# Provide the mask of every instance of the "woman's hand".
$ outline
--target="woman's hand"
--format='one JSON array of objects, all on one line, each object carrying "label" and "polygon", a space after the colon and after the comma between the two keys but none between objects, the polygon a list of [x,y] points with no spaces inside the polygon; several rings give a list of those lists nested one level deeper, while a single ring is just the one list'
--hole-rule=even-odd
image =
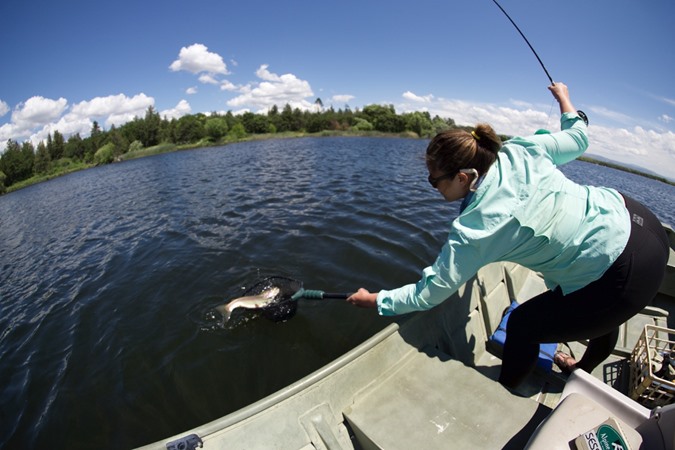
[{"label": "woman's hand", "polygon": [[367,290],[361,287],[357,292],[351,295],[347,300],[349,303],[359,307],[366,308],[377,308],[377,293],[371,293]]},{"label": "woman's hand", "polygon": [[547,87],[551,92],[560,105],[560,110],[561,114],[567,112],[576,112],[576,109],[571,102],[568,88],[563,82],[557,82]]}]

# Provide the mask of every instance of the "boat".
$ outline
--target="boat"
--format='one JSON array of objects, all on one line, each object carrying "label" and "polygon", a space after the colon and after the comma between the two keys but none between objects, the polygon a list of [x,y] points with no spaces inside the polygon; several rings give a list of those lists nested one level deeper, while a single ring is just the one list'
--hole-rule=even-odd
[{"label": "boat", "polygon": [[[578,369],[568,375],[560,373],[555,366],[536,370],[517,390],[510,391],[496,381],[500,370],[499,345],[491,340],[512,300],[523,302],[546,289],[540,275],[514,263],[494,263],[484,267],[451,298],[429,311],[407,315],[404,320],[393,323],[357,347],[308,376],[255,403],[219,419],[140,448],[145,449],[346,449],[443,449],[456,448],[487,449],[569,449],[574,441],[581,448],[603,448],[601,426],[617,431],[624,448],[672,449],[675,441],[675,384],[655,375],[653,356],[663,358],[675,350],[675,232],[666,225],[671,247],[666,276],[653,303],[621,327],[619,342],[611,356],[590,374]],[[586,342],[558,343],[566,352],[581,356]]]}]

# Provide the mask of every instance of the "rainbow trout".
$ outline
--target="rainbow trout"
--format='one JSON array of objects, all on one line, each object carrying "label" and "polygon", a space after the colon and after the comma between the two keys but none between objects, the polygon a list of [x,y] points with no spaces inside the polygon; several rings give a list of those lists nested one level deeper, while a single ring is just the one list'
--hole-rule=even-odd
[{"label": "rainbow trout", "polygon": [[224,318],[224,323],[228,322],[234,309],[238,308],[253,309],[259,309],[270,305],[276,302],[276,299],[280,292],[279,287],[273,287],[268,289],[257,295],[240,297],[230,301],[227,304],[221,305],[215,308]]}]

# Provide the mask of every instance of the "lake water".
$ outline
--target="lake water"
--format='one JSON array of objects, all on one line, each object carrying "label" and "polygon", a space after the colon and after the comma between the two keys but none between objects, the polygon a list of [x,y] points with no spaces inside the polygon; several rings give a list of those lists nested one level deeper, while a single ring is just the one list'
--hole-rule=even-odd
[{"label": "lake water", "polygon": [[[447,203],[427,183],[423,156],[426,140],[351,138],[305,138],[254,142],[154,156],[79,172],[0,197],[0,448],[128,448],[153,442],[210,421],[251,403],[316,370],[385,327],[391,321],[336,300],[301,300],[295,318],[279,324],[262,318],[242,322],[232,329],[213,329],[204,321],[205,311],[239,295],[260,277],[279,274],[302,280],[305,288],[348,293],[361,286],[375,290],[417,281],[421,269],[433,261],[458,207]],[[663,183],[589,163],[573,162],[562,168],[569,177],[582,183],[615,187],[650,206],[663,221],[675,225],[675,187]]]}]

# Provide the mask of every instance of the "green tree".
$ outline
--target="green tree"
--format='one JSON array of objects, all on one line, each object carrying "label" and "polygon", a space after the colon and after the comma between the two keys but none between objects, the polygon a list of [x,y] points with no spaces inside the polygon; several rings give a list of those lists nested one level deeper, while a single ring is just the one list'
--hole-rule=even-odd
[{"label": "green tree", "polygon": [[65,152],[65,140],[62,134],[56,129],[53,134],[53,139],[51,134],[48,135],[47,144],[47,148],[50,154],[50,157],[53,162],[63,157]]},{"label": "green tree", "polygon": [[358,117],[357,117],[355,118],[354,119],[354,124],[352,127],[353,130],[360,131],[372,131],[374,128],[372,124],[366,120]]},{"label": "green tree", "polygon": [[362,114],[363,118],[372,123],[375,129],[379,131],[397,133],[405,130],[405,121],[401,116],[397,116],[393,105],[389,105],[385,106],[381,105],[368,105],[363,109]]},{"label": "green tree", "polygon": [[222,117],[217,116],[215,117],[211,117],[207,119],[204,126],[206,134],[211,140],[216,141],[223,137],[227,134],[228,128],[226,119]]},{"label": "green tree", "polygon": [[277,128],[279,132],[295,131],[299,130],[299,127],[296,123],[293,110],[290,104],[286,104],[283,109],[280,115],[279,119],[279,123],[277,124]]},{"label": "green tree", "polygon": [[31,153],[30,157],[22,151],[21,145],[11,139],[7,142],[5,151],[0,158],[0,171],[5,174],[5,180],[3,184],[10,186],[15,183],[28,178],[32,175],[33,163],[33,156]]},{"label": "green tree", "polygon": [[430,116],[428,112],[423,112],[415,111],[417,112],[409,113],[404,115],[405,125],[406,130],[412,131],[416,133],[419,137],[429,137],[433,132],[433,125]]},{"label": "green tree", "polygon": [[187,115],[180,118],[176,124],[175,135],[175,143],[191,143],[200,141],[206,135],[204,127],[198,117],[194,115]]},{"label": "green tree", "polygon": [[159,144],[161,131],[161,119],[159,113],[156,112],[152,106],[149,106],[146,112],[145,118],[142,122],[142,126],[140,130],[140,136],[135,137],[140,139],[144,146],[147,147],[153,146]]},{"label": "green tree", "polygon": [[245,112],[241,117],[241,121],[247,133],[254,134],[259,134],[266,133],[269,128],[269,124],[268,117],[263,115],[255,114],[249,112]]},{"label": "green tree", "polygon": [[[436,134],[445,131],[451,128],[450,124],[448,123],[437,115],[432,119],[433,132]],[[454,125],[454,120],[453,123]]]},{"label": "green tree", "polygon": [[241,123],[236,123],[235,125],[231,127],[228,133],[228,137],[233,140],[239,140],[245,138],[247,134],[243,124]]},{"label": "green tree", "polygon": [[85,143],[78,132],[69,138],[65,145],[65,150],[64,154],[66,157],[81,160],[84,158],[86,147]]},{"label": "green tree", "polygon": [[114,161],[115,155],[114,156],[115,147],[113,143],[109,142],[97,150],[94,156],[94,162],[98,165],[110,163]]},{"label": "green tree", "polygon": [[0,172],[0,194],[4,194],[6,191],[5,180],[6,182],[6,176],[1,170]]},{"label": "green tree", "polygon": [[21,149],[23,162],[24,166],[25,176],[27,178],[31,177],[33,173],[35,160],[35,149],[31,141],[25,141],[22,145]]},{"label": "green tree", "polygon": [[103,144],[104,134],[97,121],[93,121],[90,136],[90,148],[88,149],[92,154],[96,152],[100,147]]},{"label": "green tree", "polygon": [[113,154],[114,158],[116,158],[123,154],[127,152],[129,148],[129,142],[124,134],[119,130],[113,126],[108,134],[109,141],[113,146]]},{"label": "green tree", "polygon": [[34,165],[34,174],[43,174],[48,172],[50,167],[51,158],[46,145],[44,141],[40,141],[37,146]]},{"label": "green tree", "polygon": [[134,140],[129,146],[129,152],[133,152],[142,150],[144,148],[142,142],[139,140]]}]

